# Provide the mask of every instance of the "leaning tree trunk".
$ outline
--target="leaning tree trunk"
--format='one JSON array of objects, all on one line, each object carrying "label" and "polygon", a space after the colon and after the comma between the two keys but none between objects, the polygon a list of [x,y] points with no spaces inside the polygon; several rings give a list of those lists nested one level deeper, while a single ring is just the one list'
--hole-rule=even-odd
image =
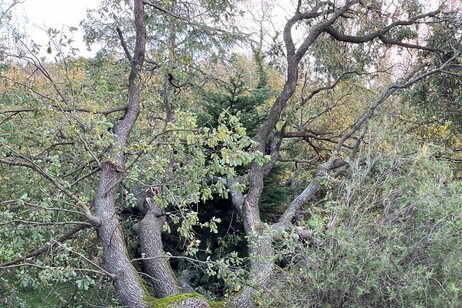
[{"label": "leaning tree trunk", "polygon": [[100,220],[98,232],[103,248],[103,266],[113,276],[117,294],[125,306],[132,307],[146,307],[144,291],[138,273],[132,265],[128,256],[118,216],[116,212],[116,191],[118,186],[123,179],[125,166],[124,150],[131,130],[138,117],[140,108],[140,89],[139,74],[144,61],[146,38],[146,32],[144,18],[144,0],[134,0],[134,11],[136,31],[136,38],[134,55],[131,59],[131,69],[129,77],[129,97],[124,117],[114,127],[114,133],[115,137],[114,144],[110,150],[109,159],[102,164],[102,170],[99,183],[94,201],[95,214]]},{"label": "leaning tree trunk", "polygon": [[[158,298],[170,297],[185,292],[195,292],[192,290],[186,291],[182,289],[172,269],[163,249],[162,236],[163,226],[165,222],[165,210],[160,206],[153,203],[152,199],[161,192],[157,189],[150,189],[151,196],[145,197],[143,208],[147,211],[144,217],[139,224],[139,232],[140,248],[143,255],[143,264]],[[208,308],[209,305],[205,299],[200,297],[192,297],[178,300],[170,305],[175,308],[188,307],[195,307]]]},{"label": "leaning tree trunk", "polygon": [[[115,206],[115,189],[110,188],[114,181],[120,178],[119,172],[109,163],[104,163],[100,181],[99,190],[95,199],[94,203],[96,210],[95,214],[100,220],[100,225],[98,229],[98,233],[102,243],[103,249],[103,266],[105,270],[112,274],[114,278],[114,282],[118,296],[125,305],[131,307],[145,307],[144,298],[145,295],[140,284],[140,278],[137,272],[133,267],[129,259],[120,225]],[[106,189],[112,189],[106,193]]]},{"label": "leaning tree trunk", "polygon": [[[134,0],[134,9],[136,35],[135,48],[133,57],[127,54],[131,64],[129,79],[129,97],[124,117],[114,127],[115,142],[110,151],[109,159],[102,164],[102,171],[94,202],[95,214],[99,220],[98,232],[103,246],[103,266],[113,277],[118,296],[125,306],[138,308],[155,305],[147,303],[148,296],[138,273],[131,263],[126,248],[118,216],[116,212],[116,191],[124,176],[125,164],[124,149],[127,145],[129,136],[132,128],[136,122],[140,111],[140,74],[144,61],[146,38],[145,13],[144,8],[145,2],[141,0]],[[146,217],[140,222],[140,230],[141,248],[147,257],[145,264],[148,274],[152,277],[153,285],[159,297],[174,296],[181,292],[172,270],[163,252],[161,236],[163,222],[162,209],[148,204]],[[210,307],[204,298],[197,297],[176,298],[169,301],[171,307],[182,308],[206,308]]]},{"label": "leaning tree trunk", "polygon": [[210,306],[203,297],[186,297],[182,298],[179,294],[183,292],[176,278],[164,251],[161,237],[164,223],[165,223],[165,213],[164,209],[147,201],[145,204],[147,209],[147,213],[139,224],[139,229],[140,247],[143,254],[143,264],[158,298],[163,298],[170,297],[168,300],[168,307],[175,308],[210,308]]}]

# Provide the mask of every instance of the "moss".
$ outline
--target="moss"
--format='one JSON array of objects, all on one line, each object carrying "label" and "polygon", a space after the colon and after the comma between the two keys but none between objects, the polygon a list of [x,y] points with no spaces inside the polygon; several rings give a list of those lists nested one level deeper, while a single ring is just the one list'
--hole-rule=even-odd
[{"label": "moss", "polygon": [[170,296],[165,298],[151,300],[148,302],[152,303],[152,307],[159,308],[171,308],[175,307],[173,304],[177,303],[190,298],[204,298],[201,294],[195,293],[181,293],[179,294]]},{"label": "moss", "polygon": [[228,302],[224,300],[220,301],[208,301],[207,299],[207,302],[210,306],[212,308],[224,308],[226,303]]},{"label": "moss", "polygon": [[211,308],[224,308],[227,301],[210,301],[204,298],[204,296],[200,294],[196,293],[180,293],[182,294],[173,295],[165,298],[157,299],[151,296],[145,296],[145,300],[151,307],[156,308],[174,308],[176,303],[192,298],[198,298],[205,299],[207,303],[209,304]]}]

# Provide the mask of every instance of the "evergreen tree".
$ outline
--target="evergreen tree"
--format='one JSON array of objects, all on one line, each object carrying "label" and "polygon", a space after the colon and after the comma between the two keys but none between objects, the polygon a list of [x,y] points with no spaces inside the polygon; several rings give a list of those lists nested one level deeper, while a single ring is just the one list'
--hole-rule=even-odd
[{"label": "evergreen tree", "polygon": [[219,83],[214,89],[199,89],[200,98],[203,100],[202,109],[199,114],[199,124],[217,128],[220,116],[224,111],[233,116],[237,116],[242,124],[246,128],[248,136],[253,136],[256,132],[258,127],[266,118],[266,114],[264,106],[275,96],[269,87],[268,82],[268,77],[264,67],[264,57],[261,51],[254,51],[253,60],[254,60],[255,72],[258,78],[257,84],[253,86],[251,80],[247,79],[246,64],[243,68],[239,62],[239,58],[235,55],[232,65],[235,71],[234,75],[230,76],[228,81]]}]

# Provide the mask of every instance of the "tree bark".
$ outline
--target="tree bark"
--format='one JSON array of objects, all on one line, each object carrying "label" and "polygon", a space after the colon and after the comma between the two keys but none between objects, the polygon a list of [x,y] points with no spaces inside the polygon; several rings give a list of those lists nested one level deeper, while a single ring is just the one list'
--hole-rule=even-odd
[{"label": "tree bark", "polygon": [[249,276],[247,284],[242,291],[227,307],[244,308],[248,308],[253,307],[252,298],[260,292],[264,291],[270,283],[276,265],[273,260],[274,254],[274,249],[272,244],[273,238],[271,230],[262,224],[262,229],[252,233],[249,237],[249,242],[248,246],[249,250],[250,270]]},{"label": "tree bark", "polygon": [[146,31],[144,19],[144,5],[143,0],[134,0],[134,10],[136,33],[135,51],[131,63],[131,69],[129,77],[129,99],[124,117],[113,128],[115,137],[114,144],[110,149],[108,161],[103,162],[99,183],[94,201],[95,214],[101,220],[97,230],[103,246],[103,267],[114,276],[114,282],[118,296],[125,306],[132,307],[146,307],[145,298],[146,294],[143,289],[141,280],[137,272],[130,262],[116,209],[116,189],[123,179],[125,162],[124,151],[130,132],[138,117],[140,108],[140,87],[139,74],[144,62],[146,38]]},{"label": "tree bark", "polygon": [[156,293],[158,298],[162,298],[174,295],[179,294],[181,291],[176,278],[164,253],[161,235],[165,221],[165,211],[157,205],[150,204],[150,202],[146,202],[146,206],[148,211],[144,218],[140,222],[140,230],[139,234],[141,251],[144,254],[143,261],[144,266]]},{"label": "tree bark", "polygon": [[[98,229],[98,233],[102,243],[103,249],[103,267],[115,277],[114,282],[118,296],[125,305],[131,307],[145,307],[144,298],[145,294],[141,286],[141,281],[138,274],[130,262],[124,240],[118,217],[116,213],[115,202],[115,192],[113,189],[112,192],[104,196],[99,193],[95,199],[96,216],[101,220],[101,224]],[[104,189],[112,181],[108,181],[115,172],[108,163],[103,168],[105,176],[101,176],[100,187]]]},{"label": "tree bark", "polygon": [[[249,283],[235,300],[232,307],[252,307],[252,297],[258,289],[264,289],[268,287],[276,265],[273,260],[274,250],[272,245],[273,237],[270,227],[261,221],[259,205],[264,183],[264,178],[271,170],[275,163],[273,160],[264,167],[252,162],[250,173],[250,187],[249,192],[242,205],[241,216],[243,220],[246,233],[249,238],[250,266]],[[301,1],[298,2],[297,10],[292,18],[288,20],[284,28],[283,37],[287,55],[287,78],[282,91],[271,108],[267,119],[260,128],[255,137],[257,144],[254,149],[255,152],[259,151],[265,154],[265,148],[269,141],[269,137],[274,130],[288,102],[295,93],[299,77],[298,70],[299,63],[310,47],[324,30],[326,26],[333,23],[352,5],[358,1],[354,0],[335,11],[327,21],[312,27],[300,46],[296,48],[292,35],[292,28],[299,20],[314,18],[319,14],[319,6],[315,6],[312,10],[304,14],[300,13]],[[279,146],[271,149],[271,157],[278,157]]]}]

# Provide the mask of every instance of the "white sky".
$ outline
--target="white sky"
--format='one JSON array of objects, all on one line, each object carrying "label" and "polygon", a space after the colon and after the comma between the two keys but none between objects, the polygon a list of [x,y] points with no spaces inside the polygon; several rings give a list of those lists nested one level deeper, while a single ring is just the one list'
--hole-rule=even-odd
[{"label": "white sky", "polygon": [[[98,9],[101,0],[21,0],[22,3],[18,4],[12,11],[14,17],[13,21],[18,25],[23,32],[27,33],[33,41],[43,46],[42,51],[45,55],[47,46],[49,40],[47,35],[43,29],[47,29],[50,27],[60,30],[65,26],[74,26],[80,29],[79,24],[81,20],[86,18],[86,13],[87,9]],[[84,56],[90,56],[94,55],[94,51],[87,51],[85,45],[82,40],[83,32],[80,30],[74,34],[74,46],[80,49],[79,55]],[[285,9],[289,7],[289,11],[292,11],[291,0],[275,1],[274,12],[282,16],[288,13]],[[441,0],[420,0],[428,5],[437,3]],[[0,0],[6,6],[14,0]],[[285,22],[285,18],[278,17],[278,18]],[[286,12],[281,15],[281,11]],[[284,8],[281,3],[285,4]]]},{"label": "white sky", "polygon": [[[65,26],[74,26],[79,28],[78,32],[74,33],[74,37],[75,41],[74,46],[80,49],[79,54],[83,56],[91,55],[91,52],[86,51],[86,47],[82,40],[83,33],[79,26],[80,21],[86,18],[86,13],[87,9],[98,9],[101,0],[24,0],[14,8],[12,12],[14,18],[14,22],[19,25],[21,30],[28,34],[33,41],[43,46],[43,53],[47,49],[48,37],[43,29],[47,29],[51,27],[60,30]],[[5,3],[12,3],[10,0]]]}]

